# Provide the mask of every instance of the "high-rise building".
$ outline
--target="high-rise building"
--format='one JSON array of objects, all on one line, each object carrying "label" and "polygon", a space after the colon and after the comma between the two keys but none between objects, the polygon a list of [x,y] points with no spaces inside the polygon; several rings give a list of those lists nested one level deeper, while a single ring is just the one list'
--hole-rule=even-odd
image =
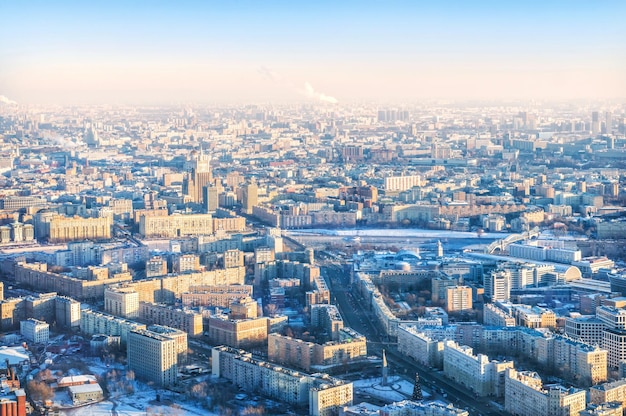
[{"label": "high-rise building", "polygon": [[258,203],[258,186],[254,183],[248,183],[243,186],[242,193],[242,209],[244,213],[248,214],[252,214],[254,205],[255,207]]},{"label": "high-rise building", "polygon": [[144,380],[153,382],[160,387],[169,386],[176,383],[177,379],[178,367],[177,359],[178,355],[176,340],[168,335],[146,330],[133,330],[128,335],[127,355],[129,368],[134,371],[137,377]]},{"label": "high-rise building", "polygon": [[485,274],[484,282],[485,294],[486,296],[490,297],[492,302],[503,301],[508,301],[510,297],[511,281],[511,276],[510,272],[502,270],[498,270]]},{"label": "high-rise building", "polygon": [[202,202],[204,211],[206,213],[212,213],[216,211],[219,206],[219,189],[215,186],[207,185],[209,186],[203,186],[202,190],[203,194]]},{"label": "high-rise building", "polygon": [[613,112],[607,111],[605,113],[605,122],[603,130],[603,133],[607,134],[611,134],[612,132],[612,126],[613,122],[612,113]]},{"label": "high-rise building", "polygon": [[210,156],[204,153],[201,147],[199,153],[192,162],[192,167],[191,172],[187,174],[183,181],[183,193],[189,196],[192,202],[201,203],[204,201],[203,188],[210,185],[212,182],[212,173],[210,165]]},{"label": "high-rise building", "polygon": [[60,296],[55,297],[56,322],[56,326],[69,329],[76,329],[80,328],[81,310],[81,306],[80,302],[68,297]]},{"label": "high-rise building", "polygon": [[446,312],[455,312],[462,311],[471,310],[473,306],[472,292],[472,288],[468,286],[454,286],[446,288]]},{"label": "high-rise building", "polygon": [[595,110],[592,114],[591,131],[592,135],[595,135],[600,134],[601,130],[600,114],[596,111]]}]

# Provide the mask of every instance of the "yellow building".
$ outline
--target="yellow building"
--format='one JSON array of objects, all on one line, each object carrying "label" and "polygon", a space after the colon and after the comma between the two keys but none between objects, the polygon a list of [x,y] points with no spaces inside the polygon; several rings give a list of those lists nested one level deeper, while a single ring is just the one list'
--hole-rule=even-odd
[{"label": "yellow building", "polygon": [[616,381],[593,386],[589,389],[591,403],[598,404],[610,402],[618,402],[626,406],[626,379],[621,379]]},{"label": "yellow building", "polygon": [[191,292],[182,293],[182,302],[183,306],[213,306],[225,308],[229,307],[233,301],[243,298],[252,296],[253,289],[252,285],[225,285],[223,286],[196,286],[191,289]]},{"label": "yellow building", "polygon": [[173,238],[191,235],[211,235],[213,232],[213,218],[211,214],[190,214],[186,215],[176,214],[165,216],[151,216],[141,215],[139,223],[139,233],[143,236],[149,238]]},{"label": "yellow building", "polygon": [[268,323],[265,317],[253,319],[230,319],[224,315],[214,315],[209,318],[209,337],[214,344],[221,344],[237,348],[241,348],[257,344],[262,344],[267,342],[268,334]]},{"label": "yellow building", "polygon": [[105,312],[125,318],[137,318],[139,315],[139,300],[138,293],[131,288],[121,286],[123,287],[110,287],[106,288],[104,294]]},{"label": "yellow building", "polygon": [[58,215],[51,218],[46,228],[48,232],[46,235],[36,236],[41,239],[47,238],[51,242],[64,242],[82,240],[96,240],[111,239],[111,234],[112,218],[109,216],[97,218],[70,217],[66,217]]},{"label": "yellow building", "polygon": [[139,319],[150,324],[162,325],[181,330],[192,336],[198,336],[202,334],[203,328],[202,315],[191,311],[173,308],[169,306],[146,302],[139,302]]},{"label": "yellow building", "polygon": [[473,306],[472,288],[468,286],[454,286],[446,288],[446,312],[457,312],[462,311],[471,310]]}]

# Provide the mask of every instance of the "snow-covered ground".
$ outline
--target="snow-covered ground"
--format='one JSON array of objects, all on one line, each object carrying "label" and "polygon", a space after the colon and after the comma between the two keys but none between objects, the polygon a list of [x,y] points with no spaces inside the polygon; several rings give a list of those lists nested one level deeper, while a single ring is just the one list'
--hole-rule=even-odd
[{"label": "snow-covered ground", "polygon": [[[134,391],[128,394],[126,390],[115,390],[109,385],[111,391],[107,400],[78,408],[60,410],[60,414],[71,416],[111,415],[124,416],[136,416],[150,414],[185,415],[195,415],[218,416],[218,414],[199,407],[195,403],[185,399],[183,395],[163,390],[156,390],[144,383],[134,380],[126,383],[132,385]],[[103,376],[112,369],[121,373],[125,372],[124,366],[117,364],[107,365],[99,359],[89,360],[89,370],[94,374]],[[66,405],[69,400],[66,392],[60,392],[55,399],[55,403]],[[156,402],[157,393],[160,393],[163,403]],[[174,406],[166,403],[176,403]]]},{"label": "snow-covered ground", "polygon": [[[353,382],[353,389],[361,394],[366,394],[380,400],[388,401],[390,403],[410,399],[412,395],[414,384],[398,376],[389,377],[387,386],[381,386],[381,377],[359,380]],[[432,395],[422,389],[424,399],[428,398]]]}]

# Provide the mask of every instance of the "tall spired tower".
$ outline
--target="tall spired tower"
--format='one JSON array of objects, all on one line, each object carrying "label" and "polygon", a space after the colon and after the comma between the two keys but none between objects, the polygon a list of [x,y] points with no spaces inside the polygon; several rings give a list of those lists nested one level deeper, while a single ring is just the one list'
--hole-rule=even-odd
[{"label": "tall spired tower", "polygon": [[204,203],[203,187],[212,184],[212,173],[210,165],[210,155],[205,154],[201,145],[200,151],[197,155],[197,157],[193,162],[191,171],[183,181],[183,194],[190,196],[191,202]]}]

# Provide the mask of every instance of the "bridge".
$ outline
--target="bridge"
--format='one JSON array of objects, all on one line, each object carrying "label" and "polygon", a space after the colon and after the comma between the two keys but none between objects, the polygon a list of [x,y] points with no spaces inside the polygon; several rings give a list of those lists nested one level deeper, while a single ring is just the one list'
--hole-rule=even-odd
[{"label": "bridge", "polygon": [[537,226],[531,230],[520,234],[509,234],[506,238],[494,241],[484,250],[488,254],[493,254],[497,252],[505,252],[509,245],[517,242],[531,239],[536,238],[540,235],[540,230]]}]

